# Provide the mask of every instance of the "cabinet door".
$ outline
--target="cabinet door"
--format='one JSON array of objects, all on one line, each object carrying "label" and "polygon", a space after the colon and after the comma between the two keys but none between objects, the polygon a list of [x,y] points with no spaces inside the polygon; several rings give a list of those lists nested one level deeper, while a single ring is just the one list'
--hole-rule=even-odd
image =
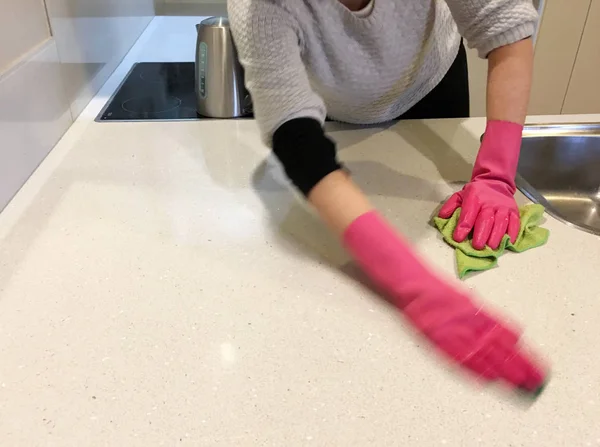
[{"label": "cabinet door", "polygon": [[583,35],[572,74],[564,104],[562,111],[563,114],[573,114],[600,113],[600,90],[599,86],[600,72],[600,0],[592,0]]},{"label": "cabinet door", "polygon": [[[591,0],[577,0],[561,1],[551,0],[545,2],[544,11],[536,42],[533,79],[532,89],[528,114],[533,115],[557,115],[561,113],[579,46]],[[599,0],[593,0],[596,4]]]},{"label": "cabinet door", "polygon": [[[528,111],[529,115],[560,114],[568,87],[570,78],[591,0],[547,1],[537,0],[534,4],[542,16],[537,32],[535,43],[534,70],[530,106]],[[478,58],[476,52],[468,51],[471,98],[471,116],[485,116],[487,70],[487,62]]]}]

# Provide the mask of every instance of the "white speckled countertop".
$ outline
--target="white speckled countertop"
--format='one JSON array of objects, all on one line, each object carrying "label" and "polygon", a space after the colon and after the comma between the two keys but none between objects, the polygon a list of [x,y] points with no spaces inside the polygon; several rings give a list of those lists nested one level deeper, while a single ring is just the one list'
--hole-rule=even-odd
[{"label": "white speckled countertop", "polygon": [[[467,282],[486,301],[524,325],[526,338],[551,361],[553,373],[549,387],[537,402],[529,406],[499,389],[482,388],[440,364],[408,331],[398,315],[358,282],[341,248],[287,187],[278,166],[268,161],[253,121],[224,121],[145,123],[94,123],[92,119],[129,67],[160,33],[155,22],[109,83],[0,216],[0,446],[304,446],[600,446],[600,358],[598,354],[600,302],[596,280],[600,266],[600,238],[566,226],[548,216],[545,226],[552,231],[548,245],[523,254],[503,256],[495,270],[471,277]],[[427,223],[436,206],[468,177],[484,123],[483,119],[403,123],[355,130],[336,125],[329,126],[343,158],[378,208],[441,270],[454,275],[453,253]],[[600,116],[564,117],[539,118],[543,122],[600,120]]]}]

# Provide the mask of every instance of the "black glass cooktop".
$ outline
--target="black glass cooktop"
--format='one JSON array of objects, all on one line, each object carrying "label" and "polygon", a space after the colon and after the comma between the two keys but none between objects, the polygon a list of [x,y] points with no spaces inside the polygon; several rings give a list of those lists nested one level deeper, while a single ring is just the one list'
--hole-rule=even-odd
[{"label": "black glass cooktop", "polygon": [[195,62],[144,62],[135,64],[115,94],[97,117],[96,121],[179,120],[194,120],[209,119],[198,114],[196,107],[195,82]]}]

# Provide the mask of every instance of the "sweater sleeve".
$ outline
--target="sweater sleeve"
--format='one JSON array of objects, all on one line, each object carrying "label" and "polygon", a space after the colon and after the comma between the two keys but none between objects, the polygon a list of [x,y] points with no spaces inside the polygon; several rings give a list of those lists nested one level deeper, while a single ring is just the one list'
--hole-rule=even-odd
[{"label": "sweater sleeve", "polygon": [[480,57],[485,58],[494,49],[517,42],[533,35],[538,18],[538,14],[531,0],[446,0],[446,1],[457,24],[460,33],[467,41],[469,47],[477,49]]},{"label": "sweater sleeve", "polygon": [[312,89],[301,56],[301,47],[298,29],[292,16],[274,0],[228,0],[228,12],[232,31],[241,63],[245,71],[245,82],[252,98],[254,111],[263,139],[267,145],[271,146],[274,132],[284,123],[297,118],[311,118],[323,124],[326,114],[324,102]]}]

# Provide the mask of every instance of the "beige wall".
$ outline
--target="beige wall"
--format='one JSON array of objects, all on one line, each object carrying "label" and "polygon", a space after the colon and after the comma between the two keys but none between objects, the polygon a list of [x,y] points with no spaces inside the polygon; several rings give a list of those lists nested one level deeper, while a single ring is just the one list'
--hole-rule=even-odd
[{"label": "beige wall", "polygon": [[169,15],[173,16],[182,15],[209,16],[220,15],[226,15],[226,4],[227,0],[155,0],[157,13],[161,15]]},{"label": "beige wall", "polygon": [[[555,14],[557,10],[563,9],[555,3],[541,0],[533,0],[534,5],[540,12],[542,19],[536,32],[535,39],[536,50],[535,59],[534,85],[529,114],[544,114],[541,110],[545,107],[544,100],[548,101],[548,97],[542,94],[543,84],[551,79],[551,73],[545,70],[545,66],[553,53],[553,44],[547,36],[554,36],[553,32],[556,28],[556,21]],[[479,58],[475,50],[468,50],[469,80],[471,99],[471,116],[485,116],[486,110],[487,61]],[[565,83],[563,94],[567,91]],[[557,95],[555,91],[550,96]],[[565,2],[562,6],[567,6]]]},{"label": "beige wall", "polygon": [[41,44],[49,38],[50,34],[43,0],[0,0],[0,74],[4,72],[30,51]]},{"label": "beige wall", "polygon": [[562,111],[564,114],[600,113],[600,89],[597,87],[600,79],[600,0],[593,0],[589,12],[586,23],[584,32],[578,52]]},{"label": "beige wall", "polygon": [[[553,114],[561,114],[581,38],[583,29],[591,2],[591,0],[549,0],[547,4],[543,16],[535,53],[533,84],[529,111],[530,115]],[[595,4],[599,0],[594,0]]]},{"label": "beige wall", "polygon": [[162,3],[173,4],[181,3],[194,4],[226,4],[228,0],[161,0],[164,2]]},{"label": "beige wall", "polygon": [[[596,88],[600,66],[600,0],[571,0],[567,1],[546,1],[536,42],[532,91],[528,113],[532,115],[544,115],[600,113],[600,89]],[[485,116],[485,91],[487,63],[478,58],[475,52],[469,51],[469,62],[472,111],[472,116]]]},{"label": "beige wall", "polygon": [[486,95],[487,69],[488,65],[486,60],[480,58],[476,50],[472,49],[467,49],[467,55],[469,71],[469,82],[471,109],[471,116],[476,117],[485,116],[486,112]]}]

